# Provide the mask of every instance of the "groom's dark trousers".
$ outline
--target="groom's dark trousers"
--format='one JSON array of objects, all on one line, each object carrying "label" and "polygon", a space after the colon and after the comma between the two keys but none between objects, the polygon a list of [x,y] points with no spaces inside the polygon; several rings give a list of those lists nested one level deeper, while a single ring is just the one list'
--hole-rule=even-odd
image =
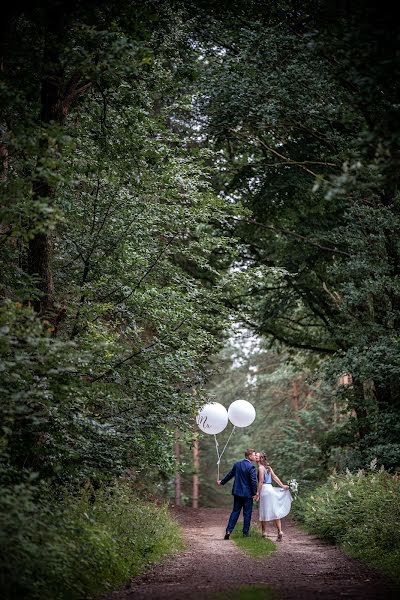
[{"label": "groom's dark trousers", "polygon": [[232,491],[234,498],[233,510],[230,516],[226,530],[227,533],[231,533],[235,527],[241,511],[243,508],[243,534],[247,535],[249,531],[252,513],[253,503],[253,497],[257,492],[257,480],[255,468],[248,459],[244,459],[235,463],[232,468],[221,481],[222,486],[234,477],[234,481]]}]

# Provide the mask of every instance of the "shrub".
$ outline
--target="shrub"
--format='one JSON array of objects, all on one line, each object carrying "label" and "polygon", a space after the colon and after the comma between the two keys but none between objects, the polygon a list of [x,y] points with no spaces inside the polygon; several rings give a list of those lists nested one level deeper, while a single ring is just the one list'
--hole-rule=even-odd
[{"label": "shrub", "polygon": [[76,496],[67,495],[60,501],[50,500],[46,494],[38,495],[29,484],[1,490],[0,581],[3,597],[8,600],[19,598],[49,600],[80,599],[117,587],[139,573],[144,566],[181,547],[179,528],[169,515],[166,506],[159,506],[139,500],[128,485],[120,483],[110,488],[100,490],[95,493],[89,489]]},{"label": "shrub", "polygon": [[305,498],[299,499],[296,510],[296,516],[312,531],[329,540],[340,545],[350,554],[381,570],[396,580],[400,582],[400,476],[387,473],[383,468],[376,472],[376,461],[372,461],[370,471],[359,470],[355,475],[349,471],[340,475],[333,473],[326,483],[318,487]]}]

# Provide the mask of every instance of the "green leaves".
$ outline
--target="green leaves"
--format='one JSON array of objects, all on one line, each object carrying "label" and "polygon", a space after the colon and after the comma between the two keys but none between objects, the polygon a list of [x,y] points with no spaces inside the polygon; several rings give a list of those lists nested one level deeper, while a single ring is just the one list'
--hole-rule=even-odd
[{"label": "green leaves", "polygon": [[[232,214],[211,189],[207,153],[196,147],[191,152],[192,52],[179,14],[166,9],[155,15],[152,5],[121,4],[117,11],[102,2],[93,15],[88,7],[76,14],[74,6],[63,7],[65,19],[59,22],[52,11],[17,17],[19,28],[10,50],[26,55],[30,66],[23,78],[6,70],[6,98],[16,80],[21,93],[12,109],[8,106],[5,142],[11,157],[3,191],[4,223],[11,241],[0,246],[10,274],[3,296],[38,305],[49,295],[42,285],[43,273],[40,256],[31,261],[31,241],[42,235],[54,252],[45,265],[55,289],[44,323],[25,305],[18,313],[13,302],[4,304],[4,362],[6,403],[3,408],[6,421],[2,458],[16,478],[14,468],[35,469],[42,478],[78,486],[88,478],[101,480],[154,462],[155,453],[160,472],[173,472],[171,431],[190,427],[195,406],[203,400],[202,386],[211,372],[209,357],[217,350],[227,317],[222,279],[233,251],[230,235],[225,236],[220,227]],[[57,89],[56,116],[44,116],[40,90],[50,84]],[[23,29],[26,19],[35,36],[35,51],[29,55],[29,40]],[[43,52],[43,18],[53,54],[50,58]],[[36,105],[27,105],[26,97],[36,88]],[[63,35],[53,36],[57,26]]]},{"label": "green leaves", "polygon": [[28,483],[9,489],[1,487],[0,512],[0,532],[2,590],[7,598],[11,598],[78,599],[115,589],[140,572],[149,564],[180,549],[182,544],[178,525],[170,518],[165,507],[138,500],[127,481],[110,487],[94,490],[88,486],[78,494],[71,495],[64,492],[63,497],[47,498],[49,490],[42,486],[41,494],[35,494],[35,489]]},{"label": "green leaves", "polygon": [[[307,4],[291,13],[288,3],[282,8],[285,18],[276,23],[274,15],[266,12],[257,20],[249,14],[238,29],[229,21],[214,23],[203,39],[203,94],[198,102],[206,116],[204,129],[218,152],[214,163],[216,191],[232,203],[239,202],[252,213],[239,221],[234,234],[240,239],[240,272],[232,301],[239,314],[257,333],[295,349],[315,352],[326,364],[324,378],[334,385],[343,372],[352,372],[357,398],[363,397],[363,409],[358,401],[359,436],[374,430],[375,411],[398,410],[398,357],[399,295],[397,287],[399,259],[397,189],[399,122],[390,109],[397,91],[399,61],[392,52],[397,37],[387,16],[378,12],[373,2],[355,6],[356,17],[344,10],[342,15],[332,14],[328,23],[323,6],[321,12]],[[349,409],[356,405],[349,399]]]},{"label": "green leaves", "polygon": [[[373,459],[367,471],[360,470],[353,474],[349,471],[344,475],[333,474],[325,485],[318,487],[305,497],[299,499],[299,504],[296,503],[296,514],[311,531],[341,545],[350,554],[365,561],[372,566],[382,570],[391,577],[398,579],[397,563],[399,554],[398,518],[399,514],[399,484],[398,477],[387,473],[382,469],[376,472],[376,459]],[[386,525],[382,528],[382,519]]]}]

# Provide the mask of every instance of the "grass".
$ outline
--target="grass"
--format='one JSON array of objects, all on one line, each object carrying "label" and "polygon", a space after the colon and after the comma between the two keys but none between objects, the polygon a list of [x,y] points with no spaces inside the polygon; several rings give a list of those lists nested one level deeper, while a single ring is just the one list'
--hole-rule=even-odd
[{"label": "grass", "polygon": [[276,544],[267,538],[263,538],[259,529],[254,527],[250,531],[250,535],[247,537],[243,537],[242,532],[235,529],[231,535],[231,539],[236,543],[239,548],[254,558],[259,558],[267,556],[276,550]]},{"label": "grass", "polygon": [[276,600],[277,596],[274,590],[270,586],[264,585],[250,585],[246,586],[242,586],[236,590],[232,590],[217,593],[210,597],[216,600]]}]

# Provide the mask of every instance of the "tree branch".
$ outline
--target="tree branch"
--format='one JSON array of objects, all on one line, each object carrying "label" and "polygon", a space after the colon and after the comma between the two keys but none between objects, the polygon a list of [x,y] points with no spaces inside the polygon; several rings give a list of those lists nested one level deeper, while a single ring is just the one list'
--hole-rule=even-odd
[{"label": "tree branch", "polygon": [[293,164],[298,166],[309,174],[316,178],[319,175],[313,171],[306,167],[304,163],[293,161],[287,157],[283,155],[273,148],[269,146],[258,137],[254,137],[261,145],[263,147],[268,151],[273,154],[277,156],[281,159],[285,161],[287,164],[291,162]]},{"label": "tree branch", "polygon": [[336,349],[327,347],[317,346],[312,343],[301,343],[280,334],[277,334],[277,332],[267,328],[262,325],[258,325],[252,322],[247,318],[242,315],[239,315],[240,319],[247,325],[260,335],[265,335],[265,333],[271,336],[275,340],[282,342],[289,347],[295,348],[303,350],[307,350],[323,354],[334,354],[336,351]]},{"label": "tree branch", "polygon": [[347,257],[351,257],[350,253],[334,248],[328,247],[313,241],[304,236],[292,231],[282,228],[274,226],[261,223],[254,219],[239,219],[239,222],[243,222],[256,225],[265,229],[281,233],[292,236],[308,244],[316,247],[322,250],[330,252],[336,254],[340,254]]},{"label": "tree branch", "polygon": [[187,318],[183,318],[178,324],[178,325],[161,338],[157,339],[147,346],[141,349],[118,361],[111,367],[106,371],[100,375],[92,379],[91,382],[92,383],[96,382],[110,374],[117,368],[130,360],[154,347],[166,339],[170,334],[179,330],[185,322]]},{"label": "tree branch", "polygon": [[[176,238],[179,232],[176,232],[173,237],[168,240],[165,245],[162,249],[156,256],[153,262],[149,266],[128,294],[119,298],[115,306],[126,300],[139,288],[141,284],[144,280],[153,270],[157,265],[160,260],[165,253],[168,248]],[[118,288],[114,288],[113,290],[101,298],[100,301],[103,301],[113,295]]]}]

